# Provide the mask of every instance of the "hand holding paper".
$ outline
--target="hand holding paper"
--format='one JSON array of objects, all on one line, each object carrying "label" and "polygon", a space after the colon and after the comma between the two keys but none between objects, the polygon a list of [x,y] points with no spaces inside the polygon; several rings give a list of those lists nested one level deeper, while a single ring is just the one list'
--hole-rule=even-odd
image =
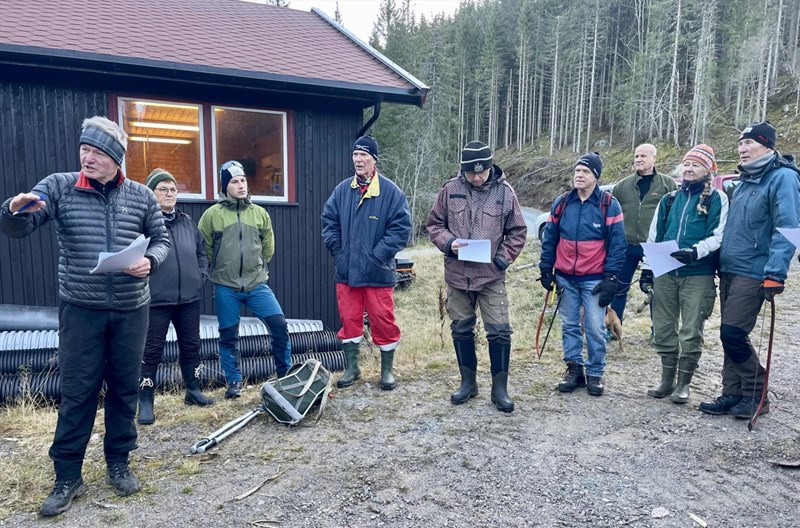
[{"label": "hand holding paper", "polygon": [[479,240],[457,239],[453,242],[459,244],[457,253],[459,260],[486,263],[491,263],[491,244],[490,240]]},{"label": "hand holding paper", "polygon": [[[98,258],[98,262],[95,268],[90,271],[90,273],[108,273],[124,271],[135,265],[140,264],[140,260],[143,258],[149,244],[150,238],[140,234],[129,246],[118,252],[100,252]],[[149,270],[149,260],[148,262],[148,272]]]},{"label": "hand holding paper", "polygon": [[671,256],[671,254],[680,251],[676,240],[672,240],[658,243],[643,243],[641,244],[648,262],[653,272],[654,277],[658,277],[673,270],[685,265],[678,260]]}]

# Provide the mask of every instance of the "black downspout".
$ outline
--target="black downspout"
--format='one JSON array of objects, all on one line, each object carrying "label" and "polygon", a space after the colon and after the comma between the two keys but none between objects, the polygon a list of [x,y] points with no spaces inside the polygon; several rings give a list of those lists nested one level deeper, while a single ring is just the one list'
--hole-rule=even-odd
[{"label": "black downspout", "polygon": [[381,99],[378,99],[373,106],[374,110],[372,115],[368,121],[364,125],[359,132],[356,137],[357,139],[363,136],[377,120],[379,118],[381,110]]}]

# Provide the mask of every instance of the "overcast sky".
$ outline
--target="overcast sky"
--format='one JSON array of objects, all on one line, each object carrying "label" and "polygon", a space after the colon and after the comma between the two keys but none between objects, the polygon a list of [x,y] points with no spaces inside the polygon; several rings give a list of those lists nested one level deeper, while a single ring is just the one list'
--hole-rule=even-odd
[{"label": "overcast sky", "polygon": [[[372,29],[380,8],[380,0],[339,0],[339,7],[342,17],[343,26],[363,41],[368,42]],[[452,15],[459,6],[460,0],[411,0],[412,8],[418,21],[421,14],[425,14],[426,18],[431,19],[433,15],[443,12],[448,15]],[[312,7],[317,7],[333,19],[336,8],[336,0],[290,0],[289,8],[305,11],[310,11]]]}]

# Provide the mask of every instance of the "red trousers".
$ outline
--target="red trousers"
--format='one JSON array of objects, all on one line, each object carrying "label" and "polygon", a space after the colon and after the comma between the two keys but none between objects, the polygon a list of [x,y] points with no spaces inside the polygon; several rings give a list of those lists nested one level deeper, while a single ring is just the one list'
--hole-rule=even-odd
[{"label": "red trousers", "polygon": [[393,287],[352,287],[342,283],[337,283],[336,287],[338,307],[342,325],[337,337],[347,342],[360,342],[363,334],[364,311],[368,315],[373,342],[383,351],[395,350],[400,338],[400,331],[395,322],[393,296]]}]

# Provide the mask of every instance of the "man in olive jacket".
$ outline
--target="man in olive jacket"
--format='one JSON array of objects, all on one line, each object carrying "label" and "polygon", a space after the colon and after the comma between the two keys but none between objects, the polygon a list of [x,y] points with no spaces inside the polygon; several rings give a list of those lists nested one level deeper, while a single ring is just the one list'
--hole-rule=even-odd
[{"label": "man in olive jacket", "polygon": [[210,277],[215,289],[215,304],[218,320],[220,361],[228,385],[224,398],[237,398],[241,395],[243,384],[238,347],[238,337],[241,304],[245,305],[269,328],[277,376],[282,377],[291,367],[291,349],[286,318],[274,294],[267,284],[268,276],[267,265],[274,253],[274,234],[270,218],[265,209],[251,202],[246,176],[242,165],[237,161],[228,161],[220,167],[221,195],[219,202],[202,215],[198,227],[204,238],[211,272]]},{"label": "man in olive jacket", "polygon": [[[129,495],[140,490],[141,484],[129,467],[129,453],[137,447],[137,433],[134,421],[138,397],[138,381],[148,325],[150,294],[147,276],[166,259],[170,244],[158,203],[149,188],[126,178],[120,169],[127,145],[128,135],[115,123],[103,117],[95,116],[84,121],[79,142],[80,172],[51,174],[35,185],[32,191],[7,200],[0,209],[0,228],[9,236],[21,239],[51,221],[55,222],[59,253],[58,279],[60,300],[58,357],[61,395],[56,430],[49,454],[54,464],[56,483],[39,510],[43,516],[57,515],[69,509],[73,499],[85,493],[82,467],[96,414],[101,387],[106,383],[103,451],[107,466],[106,482],[112,485],[119,496]],[[93,273],[100,252],[121,251],[141,235],[151,238],[145,255],[130,267],[122,271]]]},{"label": "man in olive jacket", "polygon": [[[647,241],[651,223],[661,197],[677,188],[675,181],[671,177],[659,174],[655,167],[657,152],[655,145],[644,143],[635,148],[634,159],[635,173],[621,180],[613,187],[612,194],[621,204],[624,220],[624,227],[627,246],[625,261],[617,277],[618,283],[617,294],[610,306],[622,321],[628,294],[635,272],[644,255],[640,244]],[[652,274],[652,270],[643,270],[641,275]],[[640,284],[648,284],[646,279]],[[652,277],[648,282],[652,285]]]}]

